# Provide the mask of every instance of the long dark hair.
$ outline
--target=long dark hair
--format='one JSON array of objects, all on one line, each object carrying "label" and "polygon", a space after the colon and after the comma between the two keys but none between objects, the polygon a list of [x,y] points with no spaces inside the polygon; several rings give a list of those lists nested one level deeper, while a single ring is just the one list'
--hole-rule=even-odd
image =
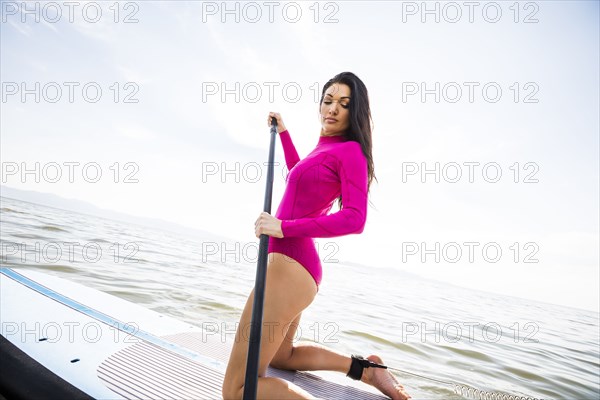
[{"label": "long dark hair", "polygon": [[[327,89],[334,83],[345,84],[351,89],[351,98],[349,104],[349,127],[345,134],[348,139],[359,143],[367,160],[368,174],[368,184],[367,195],[370,191],[371,182],[374,178],[377,181],[374,170],[374,165],[372,153],[372,121],[369,102],[368,92],[364,83],[352,72],[342,72],[333,77],[324,85],[319,105],[321,106]],[[338,199],[338,205],[341,210],[342,202],[341,196]]]}]

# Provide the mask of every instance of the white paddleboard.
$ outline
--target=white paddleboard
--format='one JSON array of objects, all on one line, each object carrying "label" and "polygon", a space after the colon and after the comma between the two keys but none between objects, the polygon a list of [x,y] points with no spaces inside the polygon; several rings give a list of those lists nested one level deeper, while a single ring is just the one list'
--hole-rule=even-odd
[{"label": "white paddleboard", "polygon": [[[68,396],[85,398],[85,394],[95,399],[220,399],[222,382],[231,346],[202,329],[86,286],[37,271],[22,269],[0,268],[0,312],[1,334],[5,340],[0,347],[1,352],[21,352],[39,364],[56,377],[52,384],[81,390],[81,397],[72,393]],[[388,398],[359,382],[342,382],[349,378],[333,379],[331,373],[288,371],[279,370],[269,367],[266,376],[276,376],[294,383],[316,397],[326,399],[353,399],[380,400]],[[37,382],[42,373],[27,366],[22,374],[32,374],[37,376],[23,376],[23,384],[13,381],[0,384],[11,386],[11,397],[28,398],[29,382]],[[25,355],[1,354],[6,371],[17,371]],[[13,391],[21,385],[23,390],[21,395]],[[44,393],[54,390],[43,387]],[[7,360],[16,365],[7,365]]]}]

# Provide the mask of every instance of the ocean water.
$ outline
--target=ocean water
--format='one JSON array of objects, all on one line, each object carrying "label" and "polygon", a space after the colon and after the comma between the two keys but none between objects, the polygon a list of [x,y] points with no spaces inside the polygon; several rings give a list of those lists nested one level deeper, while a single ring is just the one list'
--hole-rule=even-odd
[{"label": "ocean water", "polygon": [[[446,381],[471,385],[477,389],[545,399],[598,399],[600,395],[600,333],[598,313],[462,288],[423,278],[393,269],[348,263],[324,262],[324,280],[316,299],[303,314],[298,331],[298,340],[311,340],[345,353],[381,355],[386,365],[403,370],[395,373],[414,399],[458,399],[475,397],[457,395]],[[2,197],[0,216],[1,265],[7,267],[40,270],[93,287],[187,322],[217,331],[223,337],[232,338],[243,307],[254,282],[258,241],[251,237],[246,244],[227,243],[208,234],[194,237],[82,214]]]}]

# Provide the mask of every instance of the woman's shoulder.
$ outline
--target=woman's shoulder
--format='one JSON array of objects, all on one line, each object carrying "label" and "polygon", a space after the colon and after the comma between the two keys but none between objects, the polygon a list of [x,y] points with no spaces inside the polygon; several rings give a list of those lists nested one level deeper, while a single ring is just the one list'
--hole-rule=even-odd
[{"label": "woman's shoulder", "polygon": [[331,156],[338,168],[346,168],[368,162],[362,150],[361,144],[352,140],[348,140],[337,144],[333,148],[328,151],[328,155]]},{"label": "woman's shoulder", "polygon": [[354,157],[358,155],[364,155],[361,144],[359,142],[352,140],[348,140],[339,144],[341,145],[337,148],[342,156],[350,157]]}]

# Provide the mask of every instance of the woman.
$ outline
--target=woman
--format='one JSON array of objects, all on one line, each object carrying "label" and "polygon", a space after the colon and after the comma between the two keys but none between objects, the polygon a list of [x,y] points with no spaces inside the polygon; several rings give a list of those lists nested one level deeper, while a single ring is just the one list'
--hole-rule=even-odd
[{"label": "woman", "polygon": [[[277,129],[282,143],[289,172],[285,192],[275,217],[265,212],[261,213],[255,224],[256,237],[265,234],[269,236],[269,258],[267,270],[257,392],[257,399],[310,399],[310,395],[298,386],[278,378],[265,376],[268,365],[281,369],[296,370],[332,370],[344,373],[351,378],[374,386],[394,400],[402,400],[410,398],[404,389],[386,369],[369,367],[368,361],[359,356],[347,356],[312,343],[292,344],[303,310],[315,299],[322,276],[321,264],[312,237],[332,237],[362,232],[366,221],[368,191],[374,175],[371,134],[371,118],[367,88],[354,73],[344,72],[337,75],[325,84],[320,102],[321,133],[316,148],[301,161],[279,113],[269,112],[268,125],[273,117],[277,119]],[[254,291],[252,290],[241,317],[224,379],[223,390],[224,399],[242,399],[248,347],[248,329],[251,319]],[[341,211],[327,215],[337,197]],[[381,364],[381,358],[372,354],[367,360]]]}]

